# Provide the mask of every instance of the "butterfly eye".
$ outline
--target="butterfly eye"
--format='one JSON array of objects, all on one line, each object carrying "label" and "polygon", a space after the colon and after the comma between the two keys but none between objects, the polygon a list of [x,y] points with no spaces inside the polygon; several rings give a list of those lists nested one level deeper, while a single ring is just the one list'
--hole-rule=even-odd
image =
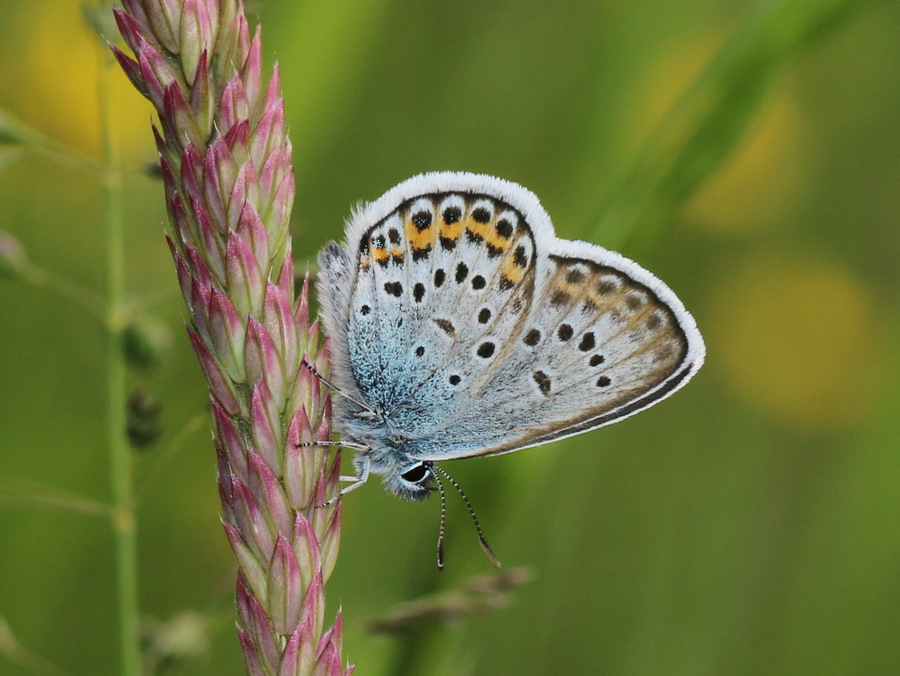
[{"label": "butterfly eye", "polygon": [[424,481],[431,473],[424,463],[418,463],[400,474],[401,478],[410,483],[418,484]]}]

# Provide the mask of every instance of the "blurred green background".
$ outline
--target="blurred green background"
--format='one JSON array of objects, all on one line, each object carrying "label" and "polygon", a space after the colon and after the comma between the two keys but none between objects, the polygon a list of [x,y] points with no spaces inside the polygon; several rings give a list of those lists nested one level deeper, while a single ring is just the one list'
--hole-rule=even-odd
[{"label": "blurred green background", "polygon": [[[328,588],[329,612],[345,611],[345,653],[362,674],[900,674],[900,116],[900,6],[895,2],[751,2],[747,0],[502,1],[263,0],[249,11],[263,23],[265,59],[280,62],[298,181],[293,228],[296,260],[310,260],[327,239],[339,237],[350,207],[423,170],[454,169],[490,172],[522,183],[538,193],[563,237],[590,239],[636,258],[670,284],[696,317],[709,346],[708,364],[687,388],[654,409],[612,427],[521,454],[444,465],[468,492],[504,569],[527,566],[534,580],[512,592],[509,607],[399,636],[370,635],[369,623],[403,601],[456,588],[472,575],[491,573],[461,502],[450,500],[446,571],[434,570],[438,503],[402,504],[373,483],[345,499],[342,555]],[[111,500],[104,414],[105,350],[99,321],[66,295],[85,288],[102,295],[106,258],[101,177],[58,155],[0,145],[0,223],[56,281],[41,286],[7,276],[0,285],[0,674],[116,674],[117,638],[113,541],[106,521],[80,512],[73,496]],[[130,372],[129,383],[163,402],[161,439],[137,454],[141,606],[150,626],[165,626],[197,653],[160,674],[241,674],[242,664],[233,628],[233,561],[220,524],[205,388],[183,329],[184,312],[164,239],[162,186],[139,170],[154,157],[147,104],[116,74],[114,128],[125,166],[128,289],[143,320],[171,338],[158,367]],[[74,0],[8,0],[0,5],[0,106],[55,143],[97,160],[100,150],[96,83],[102,49]],[[785,12],[726,79],[740,93],[764,94],[746,134],[715,175],[696,190],[676,172],[672,189],[640,189],[659,167],[661,148],[687,134],[681,122],[713,105],[706,145],[688,158],[702,168],[729,149],[730,123],[752,110],[753,95],[717,110],[701,89],[675,105],[720,49],[735,49],[766,11]],[[819,10],[827,18],[799,48],[773,49]]]}]

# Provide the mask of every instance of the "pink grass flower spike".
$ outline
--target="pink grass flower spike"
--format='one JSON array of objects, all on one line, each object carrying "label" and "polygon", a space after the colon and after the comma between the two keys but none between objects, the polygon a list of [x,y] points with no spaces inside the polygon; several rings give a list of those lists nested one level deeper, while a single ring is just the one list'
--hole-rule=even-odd
[{"label": "pink grass flower spike", "polygon": [[331,628],[324,627],[324,586],[334,566],[339,546],[340,516],[339,483],[339,457],[329,458],[321,448],[298,447],[298,443],[330,439],[331,398],[304,364],[304,355],[327,375],[328,341],[319,341],[318,322],[309,322],[308,282],[295,300],[289,221],[294,194],[294,180],[277,65],[268,83],[262,78],[260,31],[251,40],[241,0],[123,0],[124,9],[114,11],[118,27],[135,59],[112,46],[114,54],[132,83],[157,109],[160,124],[154,126],[170,223],[167,236],[189,317],[188,335],[209,385],[224,529],[239,565],[236,589],[238,635],[248,674],[349,675],[354,668],[342,666],[340,612]]}]

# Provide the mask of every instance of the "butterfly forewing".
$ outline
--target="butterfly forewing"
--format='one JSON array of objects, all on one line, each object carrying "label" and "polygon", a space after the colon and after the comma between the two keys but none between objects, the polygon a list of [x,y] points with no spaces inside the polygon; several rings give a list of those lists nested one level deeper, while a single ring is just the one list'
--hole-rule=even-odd
[{"label": "butterfly forewing", "polygon": [[512,344],[509,340],[528,313],[533,295],[535,272],[534,243],[530,229],[516,210],[487,196],[459,193],[438,193],[410,199],[362,235],[357,256],[357,271],[348,321],[348,352],[356,385],[366,402],[385,411],[389,422],[405,436],[419,437],[439,428],[479,391],[503,362]]}]

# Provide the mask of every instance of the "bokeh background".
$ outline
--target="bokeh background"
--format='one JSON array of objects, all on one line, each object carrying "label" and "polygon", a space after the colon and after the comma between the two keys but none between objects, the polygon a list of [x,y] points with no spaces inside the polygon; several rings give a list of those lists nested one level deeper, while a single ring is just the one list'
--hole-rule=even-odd
[{"label": "bokeh background", "polygon": [[[618,674],[900,674],[900,135],[900,7],[897,2],[735,0],[539,1],[260,0],[249,13],[263,22],[265,59],[280,62],[298,180],[292,229],[298,263],[311,260],[327,238],[337,238],[351,206],[422,170],[455,169],[493,173],[526,184],[539,195],[561,234],[618,248],[664,278],[693,312],[708,343],[708,363],[691,385],[663,404],[612,427],[520,454],[444,465],[468,492],[505,571],[525,566],[533,577],[490,613],[471,603],[451,626],[426,622],[401,635],[372,635],[369,626],[399,604],[429,594],[451,594],[474,575],[492,575],[461,502],[450,499],[446,571],[434,570],[438,503],[402,504],[373,483],[345,499],[342,554],[328,590],[329,612],[345,611],[345,653],[362,674]],[[0,8],[0,109],[41,134],[32,145],[0,145],[0,229],[12,233],[47,276],[39,283],[5,274],[0,289],[0,674],[115,674],[117,639],[113,543],[108,524],[76,499],[111,500],[104,413],[105,351],[101,325],[77,297],[103,293],[106,250],[101,176],[89,166],[100,154],[97,83],[102,48],[75,0],[6,0]],[[184,314],[163,235],[162,185],[141,170],[153,157],[149,107],[117,73],[113,127],[125,168],[128,286],[138,320],[165,347],[155,367],[131,370],[129,384],[163,403],[160,438],[136,454],[142,613],[157,643],[170,639],[181,653],[160,674],[241,674],[242,664],[233,629],[233,561],[221,527],[204,383],[182,328]],[[768,74],[746,82],[759,98],[712,111],[709,180],[681,186],[639,218],[619,217],[607,205],[644,207],[641,176],[653,176],[665,144],[687,135],[680,123],[711,105],[694,83],[722,50],[734,49],[766,13],[792,6],[747,60]],[[827,17],[797,48],[765,51],[818,11]],[[757,99],[758,109],[732,152],[728,126]]]}]

